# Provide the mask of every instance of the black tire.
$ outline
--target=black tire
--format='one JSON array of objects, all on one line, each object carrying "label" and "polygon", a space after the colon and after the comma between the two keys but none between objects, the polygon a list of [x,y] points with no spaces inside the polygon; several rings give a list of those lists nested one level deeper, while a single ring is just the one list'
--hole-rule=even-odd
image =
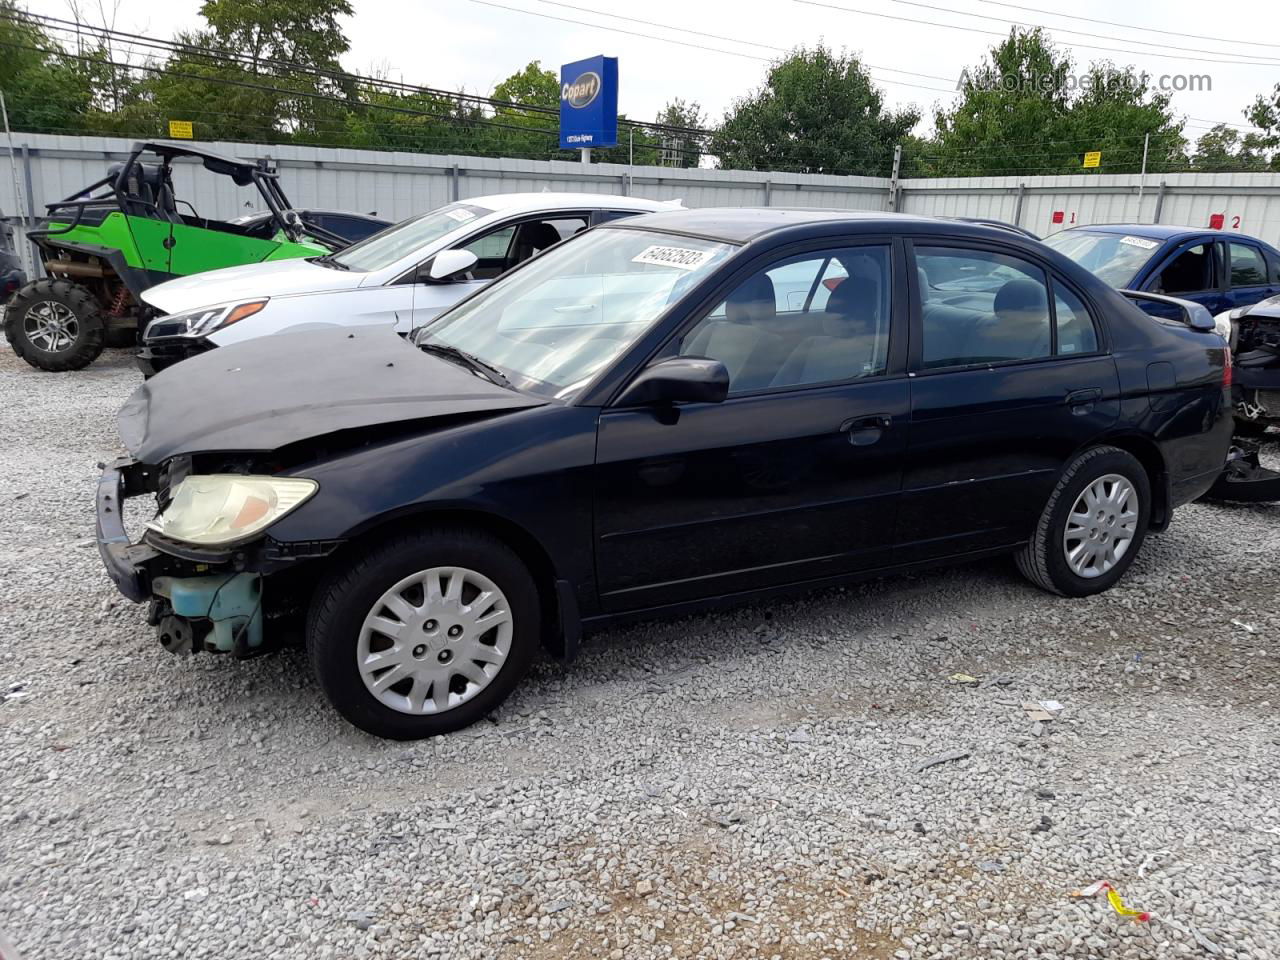
[{"label": "black tire", "polygon": [[[503,702],[526,672],[540,644],[541,618],[537,586],[525,565],[507,545],[486,534],[468,529],[439,527],[377,543],[344,561],[319,585],[309,611],[306,635],[307,650],[319,685],[333,706],[353,725],[375,736],[399,740],[414,740],[450,732],[475,723]],[[478,572],[496,584],[508,601],[512,622],[511,648],[497,675],[470,699],[440,714],[408,714],[382,704],[367,688],[356,667],[358,641],[364,619],[381,596],[400,581],[416,572],[438,566],[457,566]]]},{"label": "black tire", "polygon": [[[1098,446],[1081,453],[1064,470],[1038,521],[1032,538],[1016,556],[1017,567],[1028,580],[1047,591],[1070,597],[1081,597],[1096,594],[1108,589],[1121,578],[1141,549],[1149,521],[1152,499],[1150,481],[1145,469],[1134,456],[1116,447]],[[1110,473],[1125,477],[1132,485],[1139,499],[1138,516],[1134,535],[1128,547],[1110,570],[1092,578],[1082,577],[1070,568],[1063,547],[1068,515],[1084,490],[1091,484]]]},{"label": "black tire", "polygon": [[[42,279],[28,284],[16,293],[5,310],[4,328],[6,338],[18,355],[34,368],[54,372],[78,370],[90,364],[101,354],[105,340],[104,325],[99,305],[90,291],[70,281]],[[58,350],[49,350],[29,340],[26,323],[30,309],[44,303],[56,304],[69,310],[75,316],[76,332],[70,344]]]}]

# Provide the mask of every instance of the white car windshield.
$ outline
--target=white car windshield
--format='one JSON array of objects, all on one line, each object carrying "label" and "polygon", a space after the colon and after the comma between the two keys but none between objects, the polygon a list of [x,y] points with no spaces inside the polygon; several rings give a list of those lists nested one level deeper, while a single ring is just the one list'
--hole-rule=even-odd
[{"label": "white car windshield", "polygon": [[638,230],[605,228],[594,230],[554,248],[459,304],[416,333],[414,343],[456,348],[501,371],[516,387],[545,396],[570,399],[647,331],[659,316],[734,251],[734,246],[714,241]]},{"label": "white car windshield", "polygon": [[1117,290],[1127,288],[1139,271],[1161,245],[1160,241],[1144,237],[1110,233],[1071,230],[1063,231],[1046,238],[1043,242],[1090,271]]},{"label": "white car windshield", "polygon": [[398,223],[333,255],[330,259],[348,269],[365,272],[379,270],[391,265],[431,242],[481,217],[495,212],[477,205],[463,202],[450,204]]}]

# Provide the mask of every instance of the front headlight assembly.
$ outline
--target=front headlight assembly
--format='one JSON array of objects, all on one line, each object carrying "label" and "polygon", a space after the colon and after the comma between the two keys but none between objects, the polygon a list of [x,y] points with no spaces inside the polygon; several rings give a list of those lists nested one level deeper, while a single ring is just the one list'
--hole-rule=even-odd
[{"label": "front headlight assembly", "polygon": [[251,539],[310,498],[320,486],[311,479],[229,474],[189,475],[174,488],[169,506],[147,525],[150,529],[170,539],[201,546],[225,546]]},{"label": "front headlight assembly", "polygon": [[261,298],[256,300],[221,304],[158,318],[149,325],[144,336],[145,341],[173,337],[202,337],[252,316],[261,311],[268,304],[269,298]]}]

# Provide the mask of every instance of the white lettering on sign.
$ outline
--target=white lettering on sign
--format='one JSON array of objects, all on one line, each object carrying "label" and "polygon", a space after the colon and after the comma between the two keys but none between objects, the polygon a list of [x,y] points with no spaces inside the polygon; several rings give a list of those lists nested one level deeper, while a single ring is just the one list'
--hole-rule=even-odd
[{"label": "white lettering on sign", "polygon": [[593,102],[602,89],[602,78],[592,70],[583,73],[572,82],[563,84],[561,99],[571,107],[577,109],[583,108]]},{"label": "white lettering on sign", "polygon": [[713,255],[710,251],[668,246],[652,245],[633,258],[633,262],[677,267],[689,270],[695,269],[707,261]]},{"label": "white lettering on sign", "polygon": [[1120,241],[1122,243],[1139,247],[1148,250],[1156,248],[1160,244],[1156,241],[1140,237],[1128,236],[1123,236]]}]

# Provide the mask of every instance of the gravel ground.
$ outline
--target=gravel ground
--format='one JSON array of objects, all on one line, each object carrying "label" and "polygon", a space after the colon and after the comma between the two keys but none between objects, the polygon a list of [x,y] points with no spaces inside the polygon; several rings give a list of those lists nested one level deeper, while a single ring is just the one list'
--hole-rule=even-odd
[{"label": "gravel ground", "polygon": [[[1021,581],[1006,561],[896,578],[723,613],[646,624],[593,637],[570,668],[543,661],[492,723],[416,745],[375,741],[344,724],[324,703],[299,652],[250,661],[167,655],[102,572],[91,535],[95,462],[117,453],[113,415],[138,380],[124,352],[111,352],[80,374],[44,375],[0,351],[0,840],[0,925],[27,958],[698,957],[1050,958],[1276,957],[1280,940],[1280,727],[1276,725],[1279,507],[1191,506],[1146,547],[1124,583],[1085,602],[1051,598]],[[1104,877],[1153,920],[1139,925],[1116,916],[1104,899],[1072,899],[1069,892]],[[1059,717],[1037,729],[1017,704],[1050,697],[1064,704]],[[921,770],[925,760],[954,751],[968,754]],[[957,671],[979,678],[976,688],[947,681]]]}]

